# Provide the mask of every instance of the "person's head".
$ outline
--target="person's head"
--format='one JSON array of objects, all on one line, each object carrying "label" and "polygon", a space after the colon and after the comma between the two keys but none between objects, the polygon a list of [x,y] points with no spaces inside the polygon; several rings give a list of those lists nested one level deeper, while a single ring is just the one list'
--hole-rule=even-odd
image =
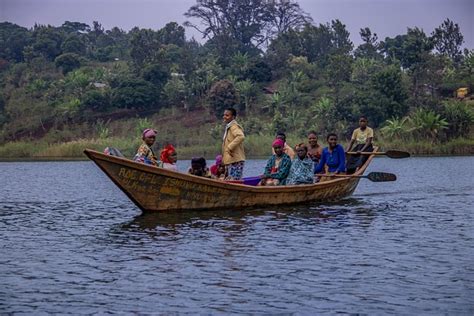
[{"label": "person's head", "polygon": [[225,174],[225,166],[224,164],[220,164],[218,167],[217,173],[220,175]]},{"label": "person's head", "polygon": [[314,131],[310,131],[308,134],[308,144],[309,142],[310,146],[315,147],[318,145],[318,137],[316,132]]},{"label": "person's head", "polygon": [[219,166],[222,162],[223,158],[223,156],[219,154],[219,155],[216,156],[215,160],[215,164]]},{"label": "person's head", "polygon": [[365,129],[367,127],[368,121],[367,117],[365,116],[360,116],[359,121],[359,126],[361,129]]},{"label": "person's head", "polygon": [[223,119],[224,123],[228,124],[229,123],[236,118],[237,114],[237,111],[233,108],[228,108],[224,110]]},{"label": "person's head", "polygon": [[336,134],[335,133],[331,133],[327,135],[327,141],[330,148],[332,148],[336,147],[338,138]]},{"label": "person's head", "polygon": [[276,137],[278,139],[280,139],[284,141],[282,142],[286,142],[286,137],[285,133],[280,131],[281,132],[277,132]]},{"label": "person's head", "polygon": [[152,146],[154,143],[156,139],[157,131],[150,128],[148,128],[143,131],[142,136],[143,141],[149,146]]},{"label": "person's head", "polygon": [[200,176],[204,175],[204,170],[206,166],[206,162],[204,158],[202,157],[198,157],[200,158],[192,158],[191,163],[192,174]]},{"label": "person's head", "polygon": [[177,162],[177,153],[173,145],[169,144],[167,145],[166,145],[164,149],[161,151],[160,160],[165,163],[169,163],[173,164]]},{"label": "person's head", "polygon": [[298,158],[302,160],[306,158],[308,152],[308,148],[307,147],[304,143],[301,143],[296,146],[296,151]]},{"label": "person's head", "polygon": [[281,156],[283,153],[284,141],[282,139],[278,138],[276,138],[272,144],[272,146],[276,155],[279,156]]}]

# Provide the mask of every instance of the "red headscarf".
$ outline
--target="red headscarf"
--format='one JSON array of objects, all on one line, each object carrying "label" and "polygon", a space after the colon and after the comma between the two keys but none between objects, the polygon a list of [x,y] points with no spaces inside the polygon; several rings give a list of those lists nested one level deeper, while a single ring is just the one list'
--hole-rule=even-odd
[{"label": "red headscarf", "polygon": [[272,144],[272,147],[278,146],[282,148],[283,148],[285,143],[282,139],[278,138],[274,140]]},{"label": "red headscarf", "polygon": [[169,144],[165,146],[165,148],[161,151],[160,160],[164,163],[172,163],[169,159],[170,156],[176,151],[173,145]]}]

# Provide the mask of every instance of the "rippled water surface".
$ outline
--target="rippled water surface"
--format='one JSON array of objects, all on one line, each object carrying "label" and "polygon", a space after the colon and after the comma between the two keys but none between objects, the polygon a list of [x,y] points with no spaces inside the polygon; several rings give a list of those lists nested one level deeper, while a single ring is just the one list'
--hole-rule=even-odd
[{"label": "rippled water surface", "polygon": [[[363,179],[354,195],[338,203],[277,208],[143,215],[92,162],[42,162],[0,163],[0,313],[68,313],[79,314],[102,313],[198,313],[203,314],[246,313],[273,314],[277,313],[318,314],[352,313],[371,314],[474,314],[474,157],[414,158],[402,160],[376,159],[368,171],[383,171],[397,173],[399,180],[394,183],[373,183]],[[246,172],[254,175],[263,168],[264,161],[248,161]]]}]

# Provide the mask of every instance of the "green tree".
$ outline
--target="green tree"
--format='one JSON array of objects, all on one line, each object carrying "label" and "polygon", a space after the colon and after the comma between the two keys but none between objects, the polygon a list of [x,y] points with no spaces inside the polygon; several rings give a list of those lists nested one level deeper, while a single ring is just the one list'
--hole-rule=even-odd
[{"label": "green tree", "polygon": [[56,67],[61,68],[63,73],[64,74],[65,74],[71,71],[80,67],[81,63],[78,55],[73,53],[66,53],[59,56],[55,59],[55,63]]},{"label": "green tree", "polygon": [[151,109],[158,109],[159,101],[159,94],[154,86],[150,82],[140,79],[125,79],[120,82],[117,87],[112,90],[112,95],[111,102],[114,107],[119,108]]},{"label": "green tree", "polygon": [[432,32],[431,37],[434,44],[434,48],[441,54],[449,57],[452,61],[456,62],[460,62],[462,56],[461,47],[464,42],[464,38],[457,23],[455,23],[448,18],[438,27]]},{"label": "green tree", "polygon": [[359,58],[376,59],[382,58],[378,50],[379,43],[378,42],[378,37],[376,33],[372,33],[371,29],[367,27],[366,28],[360,29],[359,33],[364,43],[358,46],[354,53],[355,57]]},{"label": "green tree", "polygon": [[239,81],[235,83],[235,87],[239,95],[241,103],[240,109],[241,109],[245,110],[248,114],[249,111],[253,110],[252,106],[252,102],[257,95],[257,90],[255,85],[248,79],[243,81]]},{"label": "green tree", "polygon": [[7,22],[0,22],[0,58],[15,62],[20,62],[24,60],[23,51],[27,45],[31,44],[31,35],[27,29],[11,23]]},{"label": "green tree", "polygon": [[474,109],[467,103],[462,101],[453,100],[449,101],[445,101],[443,105],[443,115],[446,119],[449,124],[449,128],[446,132],[450,138],[461,137],[467,137],[469,136],[474,124]]},{"label": "green tree", "polygon": [[61,46],[63,39],[63,34],[59,29],[49,26],[35,25],[33,29],[33,42],[31,48],[34,56],[41,56],[49,60],[54,60],[57,56],[61,54]]},{"label": "green tree", "polygon": [[158,90],[161,90],[164,86],[168,80],[170,75],[167,69],[161,64],[148,64],[143,70],[143,78],[148,81],[154,84]]},{"label": "green tree", "polygon": [[63,53],[74,53],[80,55],[85,55],[86,51],[86,46],[84,40],[83,40],[78,36],[74,34],[67,37],[61,45],[61,49]]},{"label": "green tree", "polygon": [[208,96],[211,109],[216,117],[220,118],[224,110],[229,107],[235,107],[239,102],[239,98],[238,93],[231,81],[225,79],[216,82],[211,88]]},{"label": "green tree", "polygon": [[84,109],[102,112],[107,110],[110,106],[110,99],[108,94],[95,90],[91,90],[91,91],[86,92],[81,102],[83,110]]}]

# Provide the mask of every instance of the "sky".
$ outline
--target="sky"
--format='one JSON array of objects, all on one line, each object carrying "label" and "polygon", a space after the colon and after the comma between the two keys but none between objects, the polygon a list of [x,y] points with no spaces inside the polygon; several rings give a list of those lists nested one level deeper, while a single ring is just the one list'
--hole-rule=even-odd
[{"label": "sky", "polygon": [[[474,18],[474,0],[299,0],[300,7],[311,15],[315,23],[325,23],[337,18],[344,23],[351,34],[351,39],[356,46],[361,43],[359,32],[360,28],[369,27],[382,41],[386,37],[393,37],[397,35],[406,33],[407,27],[413,27],[417,26],[423,29],[428,35],[447,18],[459,24],[465,40],[464,47],[474,50]],[[164,26],[167,22],[175,21],[181,24],[186,20],[183,14],[191,6],[197,2],[194,0],[0,0],[0,21],[6,21],[30,28],[36,23],[58,26],[67,21],[83,22],[92,25],[92,21],[99,21],[106,30],[116,26],[127,31],[134,27],[158,29]],[[201,35],[194,30],[187,27],[186,32],[188,38],[194,37],[199,40]]]}]

